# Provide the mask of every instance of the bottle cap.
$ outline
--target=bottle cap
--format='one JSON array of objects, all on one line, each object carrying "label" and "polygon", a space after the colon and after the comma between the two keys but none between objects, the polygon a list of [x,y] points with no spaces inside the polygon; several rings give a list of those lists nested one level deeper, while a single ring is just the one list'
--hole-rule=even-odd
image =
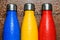
[{"label": "bottle cap", "polygon": [[31,3],[26,3],[24,6],[24,11],[27,10],[31,10],[35,11],[35,5]]},{"label": "bottle cap", "polygon": [[14,4],[8,4],[7,6],[7,10],[17,10],[17,6]]},{"label": "bottle cap", "polygon": [[44,3],[42,6],[42,10],[52,10],[52,5],[49,3]]}]

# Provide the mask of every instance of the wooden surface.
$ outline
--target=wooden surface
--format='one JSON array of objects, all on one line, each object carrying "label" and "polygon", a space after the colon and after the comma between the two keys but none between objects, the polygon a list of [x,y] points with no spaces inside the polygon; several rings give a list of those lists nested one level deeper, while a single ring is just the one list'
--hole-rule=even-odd
[{"label": "wooden surface", "polygon": [[60,40],[60,0],[0,0],[0,40],[2,40],[2,35],[4,22],[6,15],[6,5],[10,3],[13,3],[17,5],[17,13],[20,25],[21,25],[23,17],[23,10],[24,12],[23,8],[25,3],[34,3],[35,4],[36,12],[35,10],[35,14],[37,21],[39,27],[39,23],[41,18],[41,5],[44,3],[51,3],[53,6],[53,17],[56,27],[56,34],[57,32],[56,36],[57,40]]}]

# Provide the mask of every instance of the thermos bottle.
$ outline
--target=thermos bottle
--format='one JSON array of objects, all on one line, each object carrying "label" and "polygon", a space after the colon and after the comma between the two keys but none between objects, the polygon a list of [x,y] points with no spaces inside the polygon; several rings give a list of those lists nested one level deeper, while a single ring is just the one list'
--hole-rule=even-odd
[{"label": "thermos bottle", "polygon": [[7,7],[6,19],[5,20],[3,32],[3,40],[20,40],[20,29],[18,20],[17,15],[17,6],[14,4],[8,4]]},{"label": "thermos bottle", "polygon": [[38,29],[36,21],[34,14],[35,8],[34,4],[30,3],[26,3],[24,6],[24,13],[25,13],[22,24],[21,31],[21,40],[38,40]]},{"label": "thermos bottle", "polygon": [[38,30],[39,34],[39,40],[56,40],[56,31],[53,18],[52,15],[52,5],[48,3],[46,3],[42,5],[42,17],[40,21],[39,32]]}]

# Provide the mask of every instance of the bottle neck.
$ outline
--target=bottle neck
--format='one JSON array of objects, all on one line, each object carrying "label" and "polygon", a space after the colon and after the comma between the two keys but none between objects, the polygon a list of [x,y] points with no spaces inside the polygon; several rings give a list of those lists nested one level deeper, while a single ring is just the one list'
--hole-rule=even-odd
[{"label": "bottle neck", "polygon": [[34,11],[30,10],[26,10],[28,11],[25,11],[25,15],[34,15]]},{"label": "bottle neck", "polygon": [[42,13],[42,15],[52,15],[52,11],[50,10],[43,10]]},{"label": "bottle neck", "polygon": [[15,10],[8,10],[7,13],[7,15],[16,15],[17,11]]}]

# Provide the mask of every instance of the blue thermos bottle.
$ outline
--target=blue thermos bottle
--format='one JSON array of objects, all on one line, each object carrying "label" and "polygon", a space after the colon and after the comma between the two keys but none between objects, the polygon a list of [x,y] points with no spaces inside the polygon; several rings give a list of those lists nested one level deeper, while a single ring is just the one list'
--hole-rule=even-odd
[{"label": "blue thermos bottle", "polygon": [[8,4],[7,7],[6,19],[5,19],[3,31],[3,40],[20,40],[20,27],[17,16],[17,6],[14,4]]}]

